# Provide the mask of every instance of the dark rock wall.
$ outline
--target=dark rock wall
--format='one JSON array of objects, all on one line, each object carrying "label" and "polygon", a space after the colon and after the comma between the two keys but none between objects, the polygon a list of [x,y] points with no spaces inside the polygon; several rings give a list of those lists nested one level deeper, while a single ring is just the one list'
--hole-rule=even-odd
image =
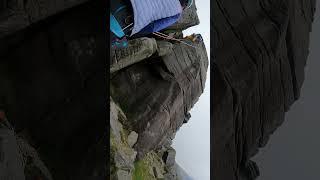
[{"label": "dark rock wall", "polygon": [[309,34],[315,10],[315,1],[291,0],[270,1],[264,0],[255,1],[251,0],[217,0],[213,2],[214,48],[214,57],[213,69],[214,73],[213,116],[213,161],[212,165],[214,170],[213,177],[219,180],[255,179],[259,172],[254,162],[248,160],[257,153],[259,147],[263,147],[267,142],[269,137],[284,120],[285,113],[299,96],[304,77],[304,68],[308,54]]},{"label": "dark rock wall", "polygon": [[312,31],[310,37],[310,52],[305,70],[305,80],[301,89],[301,95],[298,101],[294,103],[290,110],[286,115],[286,119],[282,126],[272,135],[266,147],[262,148],[254,158],[260,168],[261,175],[257,180],[284,179],[299,180],[306,179],[315,180],[320,178],[319,173],[319,166],[320,158],[319,154],[320,150],[320,143],[319,139],[320,133],[319,129],[320,125],[319,118],[319,106],[320,98],[319,94],[320,90],[319,77],[319,71],[320,63],[319,59],[320,55],[319,47],[320,39],[320,11],[318,11],[320,7],[319,0],[316,5],[317,9],[312,27]]},{"label": "dark rock wall", "polygon": [[[101,121],[106,115],[105,82],[105,54],[105,29],[101,28],[105,23],[105,9],[102,3],[92,1],[63,13],[56,15],[34,24],[25,29],[11,29],[11,25],[15,23],[22,25],[19,19],[8,19],[5,13],[14,10],[18,2],[25,2],[27,6],[31,8],[31,3],[36,1],[7,1],[5,11],[1,11],[0,18],[0,45],[0,103],[7,113],[8,120],[14,127],[18,135],[25,136],[49,167],[55,179],[79,179],[91,175],[97,166],[106,166],[102,158],[105,154],[97,149],[102,149],[104,145],[99,144],[104,134],[106,121]],[[67,1],[61,2],[55,1],[57,6],[52,5],[53,1],[40,1],[44,3],[35,4],[34,9],[40,5],[44,8],[68,8]],[[81,1],[74,1],[75,6]],[[96,159],[102,160],[92,162]]]}]

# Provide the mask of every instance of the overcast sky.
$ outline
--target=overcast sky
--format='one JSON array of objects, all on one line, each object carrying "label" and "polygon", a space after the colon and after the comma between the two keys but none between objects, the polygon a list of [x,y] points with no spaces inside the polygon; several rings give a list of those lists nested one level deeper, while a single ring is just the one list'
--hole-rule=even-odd
[{"label": "overcast sky", "polygon": [[[199,100],[191,111],[191,118],[188,123],[183,125],[177,133],[175,138],[173,142],[173,146],[176,150],[176,162],[191,176],[196,180],[210,180],[210,71],[208,66],[207,79],[204,92],[200,97]],[[194,33],[199,33],[203,36],[204,41],[210,61],[210,0],[196,0],[195,2],[198,10],[197,10],[200,21],[200,25],[188,29],[183,33],[187,35]]]}]

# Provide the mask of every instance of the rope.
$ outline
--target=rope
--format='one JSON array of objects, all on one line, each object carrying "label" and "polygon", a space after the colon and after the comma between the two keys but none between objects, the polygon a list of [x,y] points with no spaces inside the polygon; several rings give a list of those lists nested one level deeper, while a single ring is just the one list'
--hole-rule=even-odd
[{"label": "rope", "polygon": [[130,24],[124,28],[123,27],[123,31],[133,25],[133,23]]},{"label": "rope", "polygon": [[177,41],[188,46],[195,48],[198,48],[194,46],[188,43],[187,43],[180,39],[178,39],[171,37],[168,35],[158,32],[154,32],[153,34],[159,37],[166,39]]}]

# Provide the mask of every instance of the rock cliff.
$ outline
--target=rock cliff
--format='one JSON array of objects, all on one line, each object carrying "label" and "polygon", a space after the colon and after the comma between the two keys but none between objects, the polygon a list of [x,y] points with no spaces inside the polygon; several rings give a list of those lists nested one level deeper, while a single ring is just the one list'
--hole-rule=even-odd
[{"label": "rock cliff", "polygon": [[315,0],[261,0],[257,1],[251,0],[213,0],[214,50],[213,75],[214,79],[213,92],[213,142],[212,146],[214,158],[212,163],[214,178],[218,180],[251,180],[260,175],[257,165],[249,159],[256,154],[259,148],[264,146],[268,141],[269,136],[282,124],[286,112],[299,97],[304,78],[304,69],[308,55],[309,37],[315,9]]},{"label": "rock cliff", "polygon": [[[144,179],[148,180],[157,179],[173,180],[178,179],[175,157],[176,152],[171,146],[172,140],[180,127],[189,120],[190,116],[189,111],[198,100],[199,96],[203,93],[208,66],[208,56],[203,42],[189,42],[191,46],[179,42],[171,41],[155,37],[143,37],[130,40],[128,48],[117,48],[111,49],[110,73],[111,73],[110,83],[111,107],[117,107],[111,109],[111,135],[112,141],[111,152],[111,173],[115,179]],[[184,11],[182,17],[179,22],[163,31],[179,38],[183,36],[182,31],[199,23],[195,5]],[[117,113],[121,116],[116,116],[112,115]]]}]

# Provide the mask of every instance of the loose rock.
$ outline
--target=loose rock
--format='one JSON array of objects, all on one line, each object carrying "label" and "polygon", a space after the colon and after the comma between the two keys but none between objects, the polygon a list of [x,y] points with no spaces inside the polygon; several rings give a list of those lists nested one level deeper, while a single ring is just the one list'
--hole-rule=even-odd
[{"label": "loose rock", "polygon": [[133,131],[129,134],[128,139],[128,143],[130,147],[133,147],[135,143],[136,143],[138,138],[138,134],[134,131]]}]

